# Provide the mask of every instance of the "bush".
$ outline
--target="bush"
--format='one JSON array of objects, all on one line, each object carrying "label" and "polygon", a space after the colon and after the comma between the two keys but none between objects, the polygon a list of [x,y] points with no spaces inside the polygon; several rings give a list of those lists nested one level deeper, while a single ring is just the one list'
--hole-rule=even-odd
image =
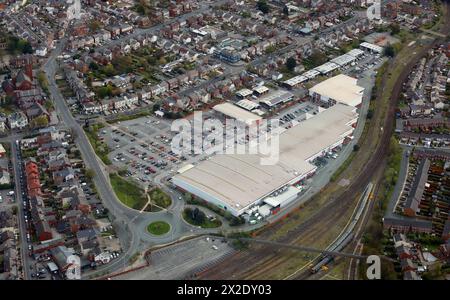
[{"label": "bush", "polygon": [[186,208],[183,212],[183,217],[188,223],[196,226],[200,226],[202,228],[216,228],[221,226],[222,224],[220,220],[214,219],[216,220],[211,220],[207,218],[204,212],[197,208],[191,209],[193,208]]},{"label": "bush", "polygon": [[262,12],[265,14],[269,13],[269,9],[270,10],[268,5],[266,1],[264,0],[259,0],[257,3],[257,8]]},{"label": "bush", "polygon": [[234,216],[229,212],[207,202],[202,200],[192,199],[188,200],[188,196],[187,198],[185,194],[186,203],[194,205],[197,205],[205,207],[217,214],[223,217],[228,221],[230,222],[230,226],[237,226],[245,223],[245,219],[241,217],[236,217]]},{"label": "bush", "polygon": [[155,188],[149,192],[149,196],[150,196],[152,202],[156,204],[158,206],[164,208],[166,208],[170,206],[172,202],[170,196],[160,189],[159,188]]},{"label": "bush", "polygon": [[297,65],[297,63],[294,57],[289,57],[286,62],[286,66],[288,70],[292,72],[295,68]]}]

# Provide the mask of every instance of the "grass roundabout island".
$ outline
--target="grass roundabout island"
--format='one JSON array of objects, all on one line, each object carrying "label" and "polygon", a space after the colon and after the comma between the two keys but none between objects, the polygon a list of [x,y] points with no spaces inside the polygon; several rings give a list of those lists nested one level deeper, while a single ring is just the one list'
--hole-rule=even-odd
[{"label": "grass roundabout island", "polygon": [[151,222],[147,227],[147,231],[151,234],[156,235],[161,235],[165,234],[169,232],[171,227],[167,222],[161,221]]}]

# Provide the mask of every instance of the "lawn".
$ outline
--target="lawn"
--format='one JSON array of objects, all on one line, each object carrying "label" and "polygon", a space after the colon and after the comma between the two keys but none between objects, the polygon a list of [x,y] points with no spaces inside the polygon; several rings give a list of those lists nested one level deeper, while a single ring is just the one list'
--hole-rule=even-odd
[{"label": "lawn", "polygon": [[159,188],[152,189],[154,190],[149,191],[149,195],[153,204],[155,204],[159,207],[153,206],[149,206],[147,210],[149,209],[153,212],[160,211],[161,209],[157,207],[168,208],[171,204],[172,202],[170,196],[163,191]]},{"label": "lawn", "polygon": [[186,208],[183,212],[183,219],[190,224],[195,226],[199,226],[202,228],[216,228],[221,226],[222,224],[222,222],[220,220],[216,219],[212,221],[206,217],[203,223],[199,224],[196,222],[191,218],[190,209]]},{"label": "lawn", "polygon": [[99,139],[99,133],[98,135],[99,130],[104,126],[102,125],[97,125],[99,124],[92,126],[87,129],[85,129],[85,132],[95,152],[106,165],[111,165],[111,161],[108,156],[108,154],[110,150],[107,144],[103,141]]},{"label": "lawn", "polygon": [[113,189],[120,201],[127,206],[131,208],[139,210],[143,208],[147,202],[147,199],[144,194],[144,191],[136,184],[123,178],[116,174],[111,174],[110,179]]},{"label": "lawn", "polygon": [[165,234],[170,231],[170,226],[167,222],[161,221],[155,221],[157,222],[150,223],[147,228],[147,231],[152,234],[155,235],[161,235]]}]

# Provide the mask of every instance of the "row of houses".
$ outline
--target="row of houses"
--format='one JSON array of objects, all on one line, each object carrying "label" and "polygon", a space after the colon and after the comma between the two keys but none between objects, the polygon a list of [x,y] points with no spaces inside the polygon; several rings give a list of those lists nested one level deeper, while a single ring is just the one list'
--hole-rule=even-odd
[{"label": "row of houses", "polygon": [[59,261],[58,254],[61,250],[73,248],[72,254],[76,253],[80,254],[91,263],[107,263],[111,258],[106,252],[120,250],[120,244],[110,248],[110,239],[105,240],[100,234],[103,222],[99,223],[93,216],[100,214],[104,209],[99,200],[92,198],[92,189],[82,180],[86,180],[84,162],[74,154],[77,150],[73,143],[71,135],[64,131],[48,128],[36,137],[20,140],[21,151],[35,151],[35,155],[25,161],[24,166],[26,177],[28,198],[33,227],[33,232],[39,242],[34,245],[32,254],[37,255],[50,251],[60,271],[64,271],[65,262]]},{"label": "row of houses", "polygon": [[0,267],[0,280],[12,280],[19,279],[21,276],[20,268],[21,270],[20,254],[18,250],[18,242],[17,237],[18,227],[18,223],[16,218],[10,209],[0,209],[0,254],[2,257],[2,261]]}]

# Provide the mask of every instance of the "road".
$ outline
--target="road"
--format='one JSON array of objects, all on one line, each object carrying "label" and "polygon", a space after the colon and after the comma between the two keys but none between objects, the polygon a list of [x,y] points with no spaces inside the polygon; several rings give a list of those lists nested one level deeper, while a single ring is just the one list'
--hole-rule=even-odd
[{"label": "road", "polygon": [[124,206],[117,198],[110,184],[104,167],[97,157],[83,129],[71,114],[70,110],[65,101],[55,81],[55,73],[58,66],[56,58],[61,52],[65,44],[66,39],[61,39],[58,44],[43,67],[49,84],[49,91],[54,102],[57,113],[64,125],[71,129],[75,137],[75,141],[80,151],[87,168],[93,170],[96,174],[93,180],[100,196],[106,208],[110,211],[114,218],[113,224],[122,243],[122,247],[128,250],[120,258],[113,263],[106,266],[112,269],[117,265],[119,261],[126,260],[137,251],[138,245],[138,241],[135,234],[136,230],[133,222],[129,222],[137,215],[135,211]]},{"label": "road", "polygon": [[24,211],[26,208],[23,204],[24,200],[22,186],[22,169],[22,165],[21,158],[18,156],[19,154],[18,148],[15,141],[22,138],[17,135],[13,135],[9,137],[11,145],[11,161],[14,169],[15,191],[15,200],[17,204],[18,212],[18,216],[20,235],[19,234],[21,249],[20,253],[22,261],[24,279],[27,280],[31,278],[29,270],[32,263],[28,254],[28,244],[26,233],[28,232],[27,225],[24,218]]}]

